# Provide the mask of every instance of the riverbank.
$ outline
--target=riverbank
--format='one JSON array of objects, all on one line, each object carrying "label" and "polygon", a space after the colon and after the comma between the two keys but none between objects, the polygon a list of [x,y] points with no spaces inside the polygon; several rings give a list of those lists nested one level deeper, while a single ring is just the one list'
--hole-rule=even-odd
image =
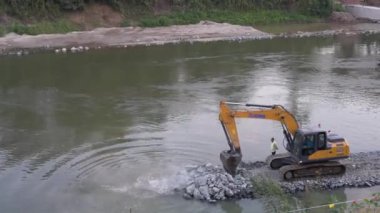
[{"label": "riverbank", "polygon": [[[322,121],[322,128],[332,129],[348,139],[353,152],[367,152],[377,146],[380,112],[378,55],[380,47],[378,35],[363,35],[298,38],[235,42],[185,43],[159,46],[103,49],[71,54],[56,54],[51,51],[21,57],[15,56],[0,56],[0,78],[1,92],[0,115],[1,153],[0,189],[5,192],[0,199],[1,212],[46,212],[59,213],[63,210],[70,212],[131,212],[175,212],[188,213],[196,211],[209,212],[234,211],[239,212],[266,211],[264,199],[245,199],[234,201],[222,201],[215,204],[193,200],[185,200],[180,192],[176,193],[174,187],[182,186],[188,176],[175,176],[189,165],[201,165],[209,162],[213,165],[221,165],[218,156],[220,151],[228,148],[218,118],[218,102],[226,97],[264,104],[284,104],[296,114],[303,126],[315,126]],[[282,134],[277,123],[250,120],[239,120],[243,157],[246,162],[264,160],[268,153],[268,135],[281,140]],[[286,194],[290,199],[297,198],[301,206],[307,207],[329,203],[328,196],[336,196],[339,201],[352,200],[369,197],[372,192],[380,191],[378,187],[306,192],[295,195]],[[294,26],[294,33],[300,30]],[[325,30],[317,26],[315,30]]]},{"label": "riverbank", "polygon": [[[318,36],[331,36],[343,34],[350,35],[380,33],[380,24],[368,24],[340,25],[327,25],[322,28],[318,28],[314,31],[307,31],[307,28],[303,28],[303,31],[299,31],[295,28],[291,31],[282,30],[282,32],[270,33],[264,32],[249,26],[242,26],[223,23],[217,23],[209,21],[201,21],[200,23],[191,25],[177,25],[164,27],[146,28],[136,27],[100,28],[90,31],[73,32],[65,34],[46,34],[31,36],[33,35],[19,35],[12,33],[0,38],[0,55],[22,55],[37,51],[52,51],[57,53],[76,52],[84,50],[114,47],[119,48],[124,48],[132,46],[144,46],[169,44],[185,42],[189,43],[198,42],[225,41],[235,41],[264,39],[283,38],[293,37],[294,38]],[[271,31],[267,27],[265,31]]]},{"label": "riverbank", "polygon": [[[201,1],[197,0],[191,1],[146,0],[142,1],[109,0],[101,1],[65,0],[50,1],[44,0],[38,2],[30,0],[12,2],[0,0],[0,35],[12,32],[30,34],[59,33],[69,26],[78,30],[91,30],[98,27],[122,27],[131,26],[150,27],[191,24],[195,24],[203,20],[209,20],[221,23],[226,22],[233,24],[244,25],[248,25],[286,23],[300,23],[320,21],[327,19],[333,10],[341,10],[342,6],[335,2],[334,4],[331,0],[315,1],[309,0],[301,2],[279,2],[275,0],[257,1],[236,1],[238,2],[224,0],[218,1]],[[63,27],[56,24],[57,21],[66,22],[67,26]]]},{"label": "riverbank", "polygon": [[59,52],[64,52],[76,49],[77,46],[85,46],[89,48],[118,47],[124,47],[142,45],[160,45],[172,43],[187,42],[204,42],[225,40],[246,39],[253,39],[272,38],[271,34],[262,32],[251,27],[234,25],[223,23],[223,24],[207,21],[203,21],[198,24],[190,25],[178,25],[166,27],[146,28],[136,27],[114,28],[99,28],[91,31],[73,32],[65,34],[48,34],[32,36],[30,35],[24,35],[10,34],[0,39],[0,54],[15,53],[30,51],[37,49],[50,50],[60,48],[64,48]]}]

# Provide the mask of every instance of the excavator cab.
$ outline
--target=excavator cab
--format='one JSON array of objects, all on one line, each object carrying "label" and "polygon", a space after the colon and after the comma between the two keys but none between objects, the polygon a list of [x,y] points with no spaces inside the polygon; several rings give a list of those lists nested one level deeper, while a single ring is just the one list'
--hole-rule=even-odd
[{"label": "excavator cab", "polygon": [[325,131],[310,131],[298,130],[295,136],[293,141],[289,141],[288,144],[289,149],[288,151],[292,153],[299,158],[300,161],[304,161],[308,159],[308,156],[312,155],[314,153],[319,150],[325,150],[327,146],[326,133]]},{"label": "excavator cab", "polygon": [[290,153],[296,158],[299,164],[304,164],[316,162],[322,162],[336,159],[340,159],[349,157],[349,149],[347,144],[343,138],[336,135],[331,134],[327,134],[327,132],[319,130],[300,129],[297,130],[293,141],[289,141],[287,148]]}]

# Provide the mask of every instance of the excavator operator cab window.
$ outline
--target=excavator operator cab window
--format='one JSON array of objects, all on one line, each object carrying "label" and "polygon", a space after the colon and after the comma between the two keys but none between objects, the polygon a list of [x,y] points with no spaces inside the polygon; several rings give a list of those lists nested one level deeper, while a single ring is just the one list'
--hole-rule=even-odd
[{"label": "excavator operator cab window", "polygon": [[320,150],[325,150],[326,148],[326,134],[323,132],[319,133],[318,134],[318,145],[317,149]]},{"label": "excavator operator cab window", "polygon": [[[297,132],[295,135],[294,140],[290,142],[292,147],[293,147],[292,151],[296,156],[300,156],[300,152],[302,148],[304,138],[302,133]],[[300,146],[301,148],[301,149],[299,148]]]},{"label": "excavator operator cab window", "polygon": [[304,138],[302,149],[302,155],[304,156],[308,156],[315,152],[315,135],[305,135]]}]

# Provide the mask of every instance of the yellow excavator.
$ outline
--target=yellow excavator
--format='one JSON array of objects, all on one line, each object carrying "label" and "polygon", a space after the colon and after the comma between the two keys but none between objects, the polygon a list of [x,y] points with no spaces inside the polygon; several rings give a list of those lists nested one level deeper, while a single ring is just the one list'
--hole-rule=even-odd
[{"label": "yellow excavator", "polygon": [[281,105],[264,105],[237,103],[221,101],[219,118],[226,136],[230,150],[222,151],[220,157],[225,170],[232,175],[235,175],[239,164],[241,162],[242,156],[235,118],[242,118],[265,119],[279,121],[283,129],[283,133],[286,142],[285,149],[289,152],[281,154],[271,155],[267,158],[268,165],[273,169],[278,169],[285,180],[289,180],[297,178],[326,175],[336,175],[345,173],[345,166],[339,163],[337,160],[349,157],[350,151],[348,143],[345,139],[337,135],[319,129],[315,130],[309,129],[301,129],[295,117]]}]

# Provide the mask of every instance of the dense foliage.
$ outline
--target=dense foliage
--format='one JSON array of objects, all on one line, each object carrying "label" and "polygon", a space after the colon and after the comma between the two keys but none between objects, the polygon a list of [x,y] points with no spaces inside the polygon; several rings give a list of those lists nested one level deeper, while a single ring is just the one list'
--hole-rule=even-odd
[{"label": "dense foliage", "polygon": [[[210,20],[215,22],[224,23],[224,22],[233,24],[254,26],[255,25],[277,24],[286,23],[307,23],[316,20],[314,17],[304,15],[293,12],[289,12],[281,10],[259,10],[254,12],[250,11],[241,11],[217,10],[213,9],[215,10],[200,11],[173,12],[169,14],[165,14],[157,16],[150,16],[144,17],[139,20],[139,25],[144,27],[168,26],[173,25],[196,24],[203,20]],[[124,26],[128,26],[130,25],[127,21]]]},{"label": "dense foliage", "polygon": [[152,10],[161,5],[176,10],[207,10],[211,8],[238,10],[267,9],[286,10],[295,11],[309,15],[325,16],[331,13],[332,9],[332,0],[0,0],[0,9],[12,15],[20,17],[40,16],[45,17],[58,15],[60,11],[67,10],[82,10],[88,3],[95,2],[99,2],[111,5],[112,6],[117,9],[129,8],[142,8],[147,11]]}]

